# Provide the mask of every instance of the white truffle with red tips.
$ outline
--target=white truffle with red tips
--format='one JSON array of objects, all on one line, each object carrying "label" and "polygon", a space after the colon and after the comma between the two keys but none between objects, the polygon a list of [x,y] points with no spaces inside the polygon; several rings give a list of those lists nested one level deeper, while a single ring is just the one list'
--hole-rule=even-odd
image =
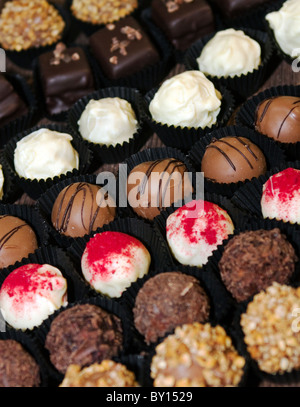
[{"label": "white truffle with red tips", "polygon": [[63,276],[60,270],[48,264],[26,264],[12,271],[5,279],[0,290],[0,310],[5,321],[14,328],[23,330],[30,329],[37,327],[54,312],[63,306],[67,306],[67,281]]},{"label": "white truffle with red tips", "polygon": [[167,218],[166,227],[166,235],[169,246],[174,256],[178,262],[185,265],[201,267],[206,264],[213,252],[228,236],[234,232],[234,225],[228,213],[218,205],[211,202],[200,200],[194,200],[178,209]]},{"label": "white truffle with red tips", "polygon": [[151,261],[151,257],[149,252],[142,242],[130,235],[120,232],[109,231],[95,234],[88,242],[82,256],[81,262],[82,272],[86,280],[96,291],[113,298],[121,297],[122,293],[134,282],[148,273]]},{"label": "white truffle with red tips", "polygon": [[280,220],[296,224],[300,224],[300,170],[293,168],[288,168],[271,176],[263,186],[263,189],[261,201],[261,209],[263,217]]}]

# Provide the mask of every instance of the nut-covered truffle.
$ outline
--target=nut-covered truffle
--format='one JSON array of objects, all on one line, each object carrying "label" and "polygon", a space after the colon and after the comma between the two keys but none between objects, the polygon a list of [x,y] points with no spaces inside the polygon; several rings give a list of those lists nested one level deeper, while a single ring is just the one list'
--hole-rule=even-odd
[{"label": "nut-covered truffle", "polygon": [[245,231],[233,237],[226,245],[221,259],[219,263],[220,274],[225,285],[237,301],[243,301],[248,299],[253,295],[268,287],[275,281],[282,284],[288,283],[295,269],[295,264],[298,259],[291,243],[290,244],[285,235],[281,233],[279,228],[269,230]]},{"label": "nut-covered truffle", "polygon": [[64,374],[70,364],[77,364],[82,367],[88,366],[94,363],[100,363],[105,359],[109,359],[117,355],[122,348],[123,340],[123,331],[120,318],[113,314],[93,304],[79,304],[65,310],[58,314],[51,324],[51,326],[46,338],[45,345],[46,349],[50,352],[50,359],[57,370]]},{"label": "nut-covered truffle", "polygon": [[161,210],[186,197],[193,192],[191,183],[187,173],[187,166],[181,161],[174,158],[167,158],[165,159],[158,159],[154,161],[149,161],[139,164],[132,169],[128,176],[127,183],[127,190],[129,203],[135,212],[140,216],[147,219],[152,220],[160,214]]},{"label": "nut-covered truffle", "polygon": [[38,387],[41,382],[39,365],[30,353],[18,342],[12,339],[2,339],[0,342],[0,387]]},{"label": "nut-covered truffle", "polygon": [[255,127],[257,131],[273,139],[282,143],[295,143],[300,141],[300,98],[292,96],[277,96],[265,100],[260,103],[257,108],[255,120]]},{"label": "nut-covered truffle", "polygon": [[300,288],[295,288],[285,285],[281,285],[275,282],[270,287],[256,295],[248,305],[246,312],[241,315],[241,324],[244,334],[244,340],[251,357],[257,362],[260,369],[265,372],[273,374],[289,372],[300,367],[300,341],[298,321],[299,320],[300,298]]},{"label": "nut-covered truffle", "polygon": [[239,355],[232,344],[232,340],[221,326],[212,327],[210,324],[193,323],[184,325],[175,329],[175,334],[169,336],[161,343],[156,348],[156,353],[152,360],[151,367],[151,376],[154,380],[154,387],[230,387],[239,385],[242,377],[245,364],[245,359]]},{"label": "nut-covered truffle", "polygon": [[134,373],[128,370],[126,366],[120,363],[117,363],[112,360],[104,360],[99,364],[93,364],[87,367],[81,369],[81,366],[73,364],[69,366],[62,382],[59,387],[139,387],[135,377]]},{"label": "nut-covered truffle", "polygon": [[174,271],[159,274],[149,279],[138,292],[133,310],[134,318],[134,322],[137,329],[145,338],[146,343],[156,342],[161,337],[170,332],[176,327],[184,324],[196,322],[207,322],[209,317],[210,303],[208,296],[196,278],[183,273]]},{"label": "nut-covered truffle", "polygon": [[232,137],[230,136],[219,139],[213,139],[211,143],[207,146],[206,151],[203,157],[201,165],[201,171],[204,172],[204,177],[212,182],[225,183],[231,183],[253,179],[253,177],[258,177],[266,172],[267,166],[265,157],[261,149],[248,139],[244,137]]},{"label": "nut-covered truffle", "polygon": [[34,231],[27,222],[17,217],[9,215],[2,215],[0,218],[0,268],[4,268],[15,263],[15,262],[20,261],[25,257],[34,252],[38,247],[37,237]]},{"label": "nut-covered truffle", "polygon": [[77,182],[69,185],[62,190],[58,195],[55,201],[52,209],[51,218],[54,228],[63,235],[71,237],[79,237],[92,232],[115,219],[116,209],[113,200],[106,194],[102,191],[100,186],[84,182]]}]

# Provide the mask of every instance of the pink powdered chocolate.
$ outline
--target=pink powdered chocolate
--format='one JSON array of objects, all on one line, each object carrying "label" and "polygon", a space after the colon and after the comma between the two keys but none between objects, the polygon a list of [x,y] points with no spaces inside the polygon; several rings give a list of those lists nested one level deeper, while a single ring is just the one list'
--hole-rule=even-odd
[{"label": "pink powdered chocolate", "polygon": [[264,218],[268,218],[280,220],[293,223],[300,223],[300,170],[293,168],[288,168],[270,177],[267,182],[263,185],[263,189],[261,201],[261,209]]},{"label": "pink powdered chocolate", "polygon": [[144,276],[148,271],[150,265],[151,259],[150,255],[146,247],[136,238],[125,233],[108,231],[100,233],[94,235],[88,242],[82,257],[81,264],[83,274],[88,283],[97,291],[110,297],[120,297],[125,289],[129,287],[131,283]]}]

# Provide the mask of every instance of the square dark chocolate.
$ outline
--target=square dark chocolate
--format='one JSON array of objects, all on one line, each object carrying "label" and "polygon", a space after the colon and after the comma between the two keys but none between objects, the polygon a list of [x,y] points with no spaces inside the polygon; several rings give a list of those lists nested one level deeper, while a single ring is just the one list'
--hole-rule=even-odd
[{"label": "square dark chocolate", "polygon": [[187,49],[191,44],[201,37],[214,31],[215,27],[214,17],[212,9],[206,0],[195,0],[189,1],[183,0],[179,2],[167,0],[153,0],[151,6],[152,19],[155,23],[165,34],[176,49],[183,50]]},{"label": "square dark chocolate", "polygon": [[28,109],[25,103],[14,89],[11,83],[6,79],[4,75],[0,74],[0,125],[2,126],[26,113]]},{"label": "square dark chocolate", "polygon": [[160,57],[159,53],[147,34],[133,17],[129,16],[111,24],[109,24],[99,30],[90,37],[89,41],[91,52],[96,59],[104,73],[109,79],[115,80],[129,76],[141,70],[145,67],[154,64],[159,61]]},{"label": "square dark chocolate", "polygon": [[93,74],[84,50],[80,47],[71,47],[63,50],[60,55],[60,58],[54,56],[56,51],[47,52],[39,56],[38,61],[39,79],[41,84],[47,110],[50,115],[58,114],[67,110],[79,99],[95,90]]},{"label": "square dark chocolate", "polygon": [[273,0],[250,0],[252,1],[246,0],[210,0],[214,3],[215,3],[220,12],[225,16],[229,18],[233,18],[238,16],[242,14],[246,14],[249,10],[257,6],[261,5],[265,3],[269,3]]}]

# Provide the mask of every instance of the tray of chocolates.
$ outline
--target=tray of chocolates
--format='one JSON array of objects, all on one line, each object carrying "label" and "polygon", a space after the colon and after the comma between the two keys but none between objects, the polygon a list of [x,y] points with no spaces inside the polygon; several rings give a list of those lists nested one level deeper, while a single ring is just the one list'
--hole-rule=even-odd
[{"label": "tray of chocolates", "polygon": [[80,387],[133,388],[132,392],[163,387],[180,387],[185,401],[190,401],[197,387],[300,387],[300,343],[299,330],[300,288],[300,0],[109,0],[13,0],[0,2],[0,132],[0,387],[30,387],[41,388]]}]

